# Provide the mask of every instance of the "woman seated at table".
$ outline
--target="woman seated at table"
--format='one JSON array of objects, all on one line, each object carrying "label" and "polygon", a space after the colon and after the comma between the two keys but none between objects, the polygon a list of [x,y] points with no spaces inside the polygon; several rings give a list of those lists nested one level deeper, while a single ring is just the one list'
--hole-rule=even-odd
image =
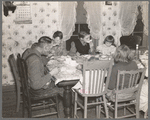
[{"label": "woman seated at table", "polygon": [[97,46],[96,51],[104,55],[109,55],[114,54],[116,49],[116,45],[114,43],[114,37],[110,35],[106,37],[102,45]]},{"label": "woman seated at table", "polygon": [[73,54],[80,55],[90,54],[94,51],[93,46],[92,40],[90,38],[90,34],[86,33],[85,31],[81,31],[78,36],[80,38],[71,43],[71,48],[68,54],[73,55]]},{"label": "woman seated at table", "polygon": [[[107,95],[108,97],[112,97],[113,96],[112,92],[116,87],[117,78],[118,70],[124,70],[128,71],[130,70],[134,70],[138,69],[138,67],[135,61],[133,61],[133,57],[134,58],[128,46],[124,45],[119,46],[116,50],[116,51],[114,55],[114,64],[112,68],[112,72],[110,77],[110,81],[108,87],[109,91],[108,89],[108,93]],[[127,87],[128,83],[128,77],[126,77],[124,83]],[[128,95],[125,96],[127,97],[131,96],[130,94]]]}]

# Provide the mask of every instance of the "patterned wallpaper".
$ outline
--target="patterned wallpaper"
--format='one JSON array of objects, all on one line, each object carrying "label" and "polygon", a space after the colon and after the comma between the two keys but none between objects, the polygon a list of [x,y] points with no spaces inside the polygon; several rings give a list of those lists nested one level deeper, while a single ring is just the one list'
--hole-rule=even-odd
[{"label": "patterned wallpaper", "polygon": [[120,29],[119,25],[120,25],[118,20],[119,10],[119,2],[115,1],[111,3],[113,4],[111,5],[105,5],[105,2],[102,2],[103,6],[102,4],[102,10],[100,14],[101,14],[102,18],[101,34],[100,37],[99,45],[102,44],[102,43],[106,36],[111,35],[115,38],[116,42],[116,44],[120,45],[118,44],[121,42],[118,42],[121,35]]},{"label": "patterned wallpaper", "polygon": [[[2,19],[2,85],[10,85],[14,84],[14,82],[10,69],[8,62],[8,59],[9,55],[13,53],[15,55],[18,53],[22,53],[24,50],[28,48],[42,36],[46,35],[47,36],[52,37],[52,34],[57,30],[59,30],[59,13],[60,9],[59,4],[58,2],[27,2],[29,3],[31,8],[31,12],[32,24],[15,24],[14,20],[15,20],[16,16],[15,12],[16,14],[17,8],[13,14],[10,10],[9,14],[6,18],[3,14]],[[113,4],[111,5],[105,5],[105,2],[102,2],[103,6],[101,13],[102,19],[101,34],[99,39],[104,40],[107,35],[111,35],[114,36],[115,40],[118,41],[121,35],[118,19],[119,9],[119,2],[115,1],[111,3]],[[98,44],[103,44],[99,42]]]},{"label": "patterned wallpaper", "polygon": [[14,19],[15,21],[17,8],[13,14],[10,10],[9,15],[10,16],[5,17],[3,14],[2,19],[2,85],[10,85],[14,84],[14,82],[10,69],[9,65],[8,60],[9,55],[13,53],[15,56],[15,58],[17,53],[21,53],[21,55],[23,51],[28,48],[42,36],[47,36],[52,37],[52,35],[55,31],[59,29],[59,6],[58,2],[29,2],[31,9],[32,24],[15,24]]}]

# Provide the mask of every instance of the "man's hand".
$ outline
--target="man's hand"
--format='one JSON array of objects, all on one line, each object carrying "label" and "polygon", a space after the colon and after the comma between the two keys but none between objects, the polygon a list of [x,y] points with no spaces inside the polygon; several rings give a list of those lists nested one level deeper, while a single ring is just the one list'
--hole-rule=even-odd
[{"label": "man's hand", "polygon": [[58,74],[60,71],[60,69],[56,67],[57,68],[55,68],[51,71],[50,72],[50,73],[52,76]]},{"label": "man's hand", "polygon": [[53,55],[54,54],[51,54],[47,55],[47,58],[50,59]]}]

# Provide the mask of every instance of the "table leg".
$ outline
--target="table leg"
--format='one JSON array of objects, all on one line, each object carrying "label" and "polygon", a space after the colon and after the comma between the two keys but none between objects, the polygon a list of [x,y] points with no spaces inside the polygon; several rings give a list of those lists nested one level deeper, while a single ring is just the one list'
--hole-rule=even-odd
[{"label": "table leg", "polygon": [[71,117],[72,108],[71,110],[72,100],[72,96],[71,87],[73,86],[67,86],[63,88],[65,89],[64,92],[64,96],[63,94],[64,98],[64,108],[65,118],[71,118],[72,116]]}]

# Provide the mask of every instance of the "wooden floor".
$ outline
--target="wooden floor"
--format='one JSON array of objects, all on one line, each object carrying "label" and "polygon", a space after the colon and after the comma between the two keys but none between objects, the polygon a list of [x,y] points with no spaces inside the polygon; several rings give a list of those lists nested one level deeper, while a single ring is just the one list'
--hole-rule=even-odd
[{"label": "wooden floor", "polygon": [[[2,100],[2,117],[5,118],[22,118],[22,107],[20,106],[19,112],[16,112],[16,95],[14,90],[6,90],[10,88],[10,87],[6,89],[3,89]],[[96,118],[95,112],[95,108],[92,108],[88,109],[88,118]],[[60,112],[60,118],[64,118],[64,114],[63,103],[61,99],[59,104]],[[83,118],[81,117],[83,117],[83,112],[81,111],[78,112],[79,117]],[[55,115],[51,116],[46,117],[48,118],[57,118],[57,116]],[[142,111],[140,111],[140,118],[143,118],[143,114],[144,115]],[[123,112],[121,109],[119,112],[119,115],[123,114]],[[105,117],[102,113],[101,116],[101,118],[104,118]],[[112,116],[114,114],[111,112],[108,113]],[[26,119],[27,117],[27,111],[26,113]],[[131,117],[134,118],[136,117]]]}]

